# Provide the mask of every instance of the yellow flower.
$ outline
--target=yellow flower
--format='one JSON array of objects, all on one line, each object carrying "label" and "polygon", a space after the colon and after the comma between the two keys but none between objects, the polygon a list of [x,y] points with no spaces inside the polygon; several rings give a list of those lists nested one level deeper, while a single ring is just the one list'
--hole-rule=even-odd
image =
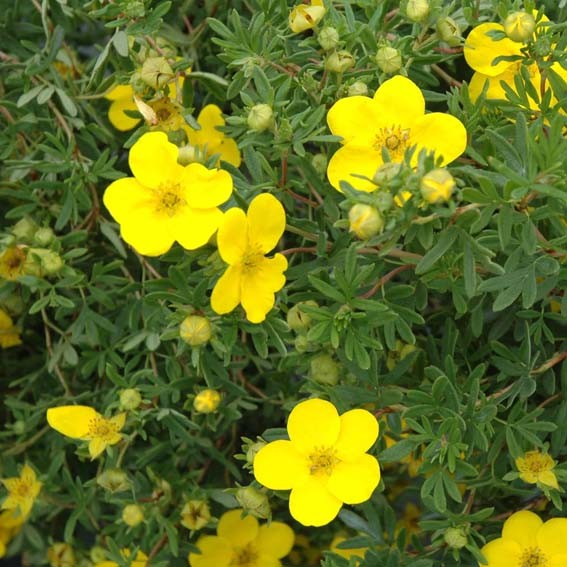
[{"label": "yellow flower", "polygon": [[24,274],[24,269],[27,255],[24,249],[19,247],[8,247],[0,256],[0,277],[9,281],[15,281],[19,276]]},{"label": "yellow flower", "polygon": [[[140,551],[138,551],[134,560],[130,563],[130,567],[146,567],[148,556]],[[119,567],[117,563],[113,561],[103,561],[95,563],[95,567]],[[131,553],[128,549],[121,550],[121,555],[125,558],[130,557]]]},{"label": "yellow flower", "polygon": [[285,210],[276,198],[269,194],[261,194],[253,199],[246,214],[240,208],[232,208],[226,213],[217,235],[217,240],[220,256],[229,266],[214,287],[211,298],[212,309],[219,314],[230,313],[238,304],[242,304],[249,322],[261,323],[275,303],[275,293],[285,285],[285,277],[283,273],[287,268],[287,259],[279,253],[272,258],[265,257],[277,244],[285,229]]},{"label": "yellow flower", "polygon": [[410,80],[401,76],[395,76],[382,84],[373,97],[355,96],[340,99],[330,109],[327,116],[327,122],[332,133],[342,137],[343,146],[332,157],[328,165],[327,174],[331,185],[340,191],[340,182],[345,181],[357,190],[370,192],[376,190],[376,184],[373,180],[378,168],[384,163],[382,151],[387,151],[392,162],[401,163],[407,149],[416,146],[411,163],[416,163],[420,151],[424,149],[435,154],[436,159],[442,158],[442,165],[448,164],[462,154],[467,145],[467,134],[464,126],[458,119],[448,114],[436,112],[425,114],[425,101],[419,88]]},{"label": "yellow flower", "polygon": [[536,450],[525,453],[523,457],[519,457],[514,461],[520,473],[520,478],[525,482],[531,484],[539,483],[557,489],[559,488],[557,479],[553,469],[556,463],[549,454]]},{"label": "yellow flower", "polygon": [[123,436],[120,432],[124,425],[126,418],[126,413],[121,413],[109,419],[102,416],[91,407],[78,405],[51,408],[47,410],[47,421],[52,428],[67,437],[89,441],[89,452],[92,459],[98,457],[107,447],[120,442]]},{"label": "yellow flower", "polygon": [[185,503],[181,511],[181,525],[190,530],[199,530],[207,525],[211,518],[210,509],[206,501],[200,500],[191,500]]},{"label": "yellow flower", "polygon": [[215,411],[220,403],[221,399],[221,395],[218,391],[210,389],[205,389],[198,393],[195,397],[193,404],[195,410],[200,413],[211,413]]},{"label": "yellow flower", "polygon": [[341,535],[336,535],[333,539],[330,545],[330,550],[335,554],[348,560],[352,557],[359,558],[363,559],[368,549],[367,547],[363,548],[340,548],[338,547],[342,542],[347,541],[347,538]]},{"label": "yellow flower", "polygon": [[380,481],[380,471],[377,459],[366,453],[377,439],[379,429],[377,421],[370,412],[360,409],[351,410],[339,416],[333,403],[319,399],[310,399],[297,404],[290,414],[287,427],[290,440],[279,440],[269,443],[260,450],[254,460],[254,474],[258,482],[273,490],[291,490],[289,506],[292,517],[302,524],[308,526],[321,526],[329,523],[336,517],[343,504],[359,504],[369,499]]},{"label": "yellow flower", "polygon": [[143,509],[139,505],[135,504],[130,504],[125,506],[122,512],[122,519],[126,525],[131,527],[135,527],[144,521],[144,516]]},{"label": "yellow flower", "polygon": [[205,317],[197,315],[189,315],[184,319],[180,325],[179,332],[180,336],[185,342],[191,346],[201,346],[205,344],[210,340],[212,333],[212,329],[209,320]]},{"label": "yellow flower", "polygon": [[19,345],[22,343],[18,329],[15,327],[11,318],[4,310],[0,308],[0,348],[7,348]]},{"label": "yellow flower", "polygon": [[502,536],[486,544],[481,550],[487,562],[478,565],[492,567],[562,567],[567,565],[567,518],[554,518],[544,523],[535,513],[528,511],[521,511],[515,513],[505,521],[502,531]]},{"label": "yellow flower", "polygon": [[129,164],[134,176],[115,180],[105,191],[104,202],[114,219],[119,223],[123,239],[141,254],[149,256],[158,256],[168,251],[176,240],[185,248],[192,250],[204,245],[219,227],[223,214],[217,207],[230,197],[232,190],[232,178],[227,172],[216,169],[209,170],[196,162],[185,167],[177,163],[178,147],[168,141],[166,133],[161,132],[145,133],[132,147],[129,156]]},{"label": "yellow flower", "polygon": [[34,470],[26,463],[22,469],[19,477],[14,477],[0,480],[9,493],[1,505],[1,510],[17,510],[23,519],[25,520],[29,514],[36,499],[41,489],[42,483],[38,481]]},{"label": "yellow flower", "polygon": [[51,567],[75,567],[75,557],[73,548],[68,543],[55,543],[48,548],[47,555],[48,560]]},{"label": "yellow flower", "polygon": [[235,167],[239,167],[241,163],[241,154],[235,141],[227,136],[217,128],[225,127],[225,122],[220,108],[213,104],[209,104],[202,109],[197,118],[197,122],[201,126],[200,130],[196,130],[185,123],[183,127],[186,133],[190,146],[195,149],[195,153],[199,156],[204,156],[206,159],[218,154],[217,167],[221,160],[227,162]]},{"label": "yellow flower", "polygon": [[259,525],[257,519],[252,516],[242,517],[242,509],[235,509],[224,513],[219,521],[217,529],[217,536],[201,536],[196,544],[201,553],[190,553],[188,557],[189,566],[196,567],[277,567],[281,565],[279,560],[289,554],[292,548],[294,540],[294,534],[291,528],[284,523],[273,521],[269,524]]},{"label": "yellow flower", "polygon": [[325,14],[326,10],[323,4],[323,0],[311,0],[310,4],[299,4],[293,8],[289,15],[289,28],[295,33],[299,33],[315,27],[321,20]]},{"label": "yellow flower", "polygon": [[0,558],[4,557],[6,551],[6,547],[13,538],[20,530],[26,518],[16,509],[11,509],[0,512]]}]

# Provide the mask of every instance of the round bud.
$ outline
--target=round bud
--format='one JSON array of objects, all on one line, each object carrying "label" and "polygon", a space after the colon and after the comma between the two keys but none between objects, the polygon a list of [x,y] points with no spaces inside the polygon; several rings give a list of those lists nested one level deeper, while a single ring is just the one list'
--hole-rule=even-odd
[{"label": "round bud", "polygon": [[376,208],[381,212],[385,212],[391,209],[394,202],[394,199],[392,195],[389,191],[377,191],[374,196],[374,200]]},{"label": "round bud", "polygon": [[191,500],[185,503],[181,511],[181,524],[189,530],[199,530],[206,526],[211,519],[211,515],[209,507],[206,501],[202,500]]},{"label": "round bud", "polygon": [[468,542],[467,531],[465,527],[450,527],[445,530],[444,537],[445,542],[447,546],[453,549],[460,549],[464,547]]},{"label": "round bud", "polygon": [[326,154],[319,153],[314,155],[311,159],[311,163],[313,167],[319,175],[324,176],[326,172],[327,168],[328,160]]},{"label": "round bud", "polygon": [[319,383],[333,386],[337,384],[339,377],[338,366],[337,364],[330,355],[323,353],[313,357],[310,362],[310,375],[312,379]]},{"label": "round bud", "polygon": [[284,142],[288,142],[292,140],[293,136],[293,128],[290,121],[286,118],[279,120],[277,134],[277,140],[279,143]]},{"label": "round bud", "polygon": [[355,62],[353,55],[349,52],[345,50],[337,51],[330,54],[327,58],[325,62],[325,68],[329,71],[339,73],[343,73],[354,66]]},{"label": "round bud", "polygon": [[137,389],[130,388],[123,390],[120,394],[120,408],[129,411],[137,409],[143,400],[140,393]]},{"label": "round bud", "polygon": [[248,513],[259,518],[267,518],[271,515],[271,511],[267,494],[251,486],[239,488],[236,494],[236,498],[242,508]]},{"label": "round bud", "polygon": [[36,223],[31,219],[27,217],[24,217],[17,222],[11,229],[11,233],[16,237],[18,241],[25,241],[30,242],[38,228]]},{"label": "round bud", "polygon": [[40,227],[35,233],[33,239],[35,244],[44,247],[49,245],[53,240],[55,236],[53,230],[48,227]]},{"label": "round bud", "polygon": [[349,230],[354,233],[360,240],[367,240],[378,234],[383,230],[384,224],[383,218],[378,209],[370,205],[358,203],[351,208],[348,215],[349,221]]},{"label": "round bud", "polygon": [[126,506],[125,506],[122,512],[122,519],[128,526],[133,527],[137,526],[144,520],[144,516],[142,508],[136,504],[131,504]]},{"label": "round bud", "polygon": [[461,41],[461,32],[460,27],[457,22],[453,19],[449,17],[445,17],[438,20],[436,26],[437,32],[441,40],[452,46],[458,45]]},{"label": "round bud", "polygon": [[309,300],[304,302],[300,302],[291,308],[288,312],[286,319],[289,327],[293,330],[300,333],[308,330],[311,325],[311,317],[300,309],[302,305],[307,305],[317,307],[318,305],[315,301]]},{"label": "round bud", "polygon": [[508,15],[503,24],[505,32],[508,38],[515,42],[524,43],[530,40],[532,37],[536,27],[536,23],[532,14],[522,11],[517,11]]},{"label": "round bud", "polygon": [[179,147],[179,151],[177,160],[179,164],[184,165],[188,165],[191,163],[203,163],[205,155],[199,150],[199,148],[189,144],[186,144]]},{"label": "round bud", "polygon": [[256,455],[266,444],[265,442],[261,441],[254,443],[249,446],[246,453],[246,460],[248,464],[253,465],[254,459]]},{"label": "round bud", "polygon": [[357,81],[349,86],[347,93],[348,96],[368,96],[368,87],[363,81]]},{"label": "round bud", "polygon": [[63,259],[55,252],[51,250],[43,248],[29,248],[24,269],[26,274],[33,275],[38,277],[42,274],[51,275],[58,273],[63,268],[64,264]]},{"label": "round bud", "polygon": [[323,50],[328,51],[334,50],[338,46],[340,38],[338,32],[335,28],[330,26],[325,26],[319,33],[317,37],[319,43]]},{"label": "round bud", "polygon": [[409,19],[414,22],[421,22],[426,19],[429,13],[430,5],[428,0],[408,0],[406,6],[405,13],[408,18]]},{"label": "round bud", "polygon": [[140,74],[141,80],[147,85],[155,89],[158,89],[165,86],[175,75],[170,65],[165,57],[150,57],[144,61]]},{"label": "round bud", "polygon": [[17,435],[22,435],[25,431],[26,425],[24,420],[18,420],[13,423],[12,429],[13,427],[13,432]]},{"label": "round bud", "polygon": [[316,2],[312,2],[311,5],[301,4],[294,7],[290,12],[288,21],[290,29],[295,33],[299,33],[315,27],[321,20],[325,14],[326,10],[321,0]]},{"label": "round bud", "polygon": [[73,549],[68,543],[54,543],[47,549],[47,558],[51,567],[75,567],[75,557]]},{"label": "round bud", "polygon": [[188,345],[195,347],[204,345],[210,340],[212,332],[211,325],[208,319],[202,316],[196,315],[190,315],[182,321],[179,331],[181,337]]},{"label": "round bud", "polygon": [[397,176],[401,169],[402,165],[398,163],[390,162],[386,162],[380,166],[374,175],[373,180],[379,186],[388,184],[392,180]]},{"label": "round bud", "polygon": [[452,194],[456,185],[455,180],[446,168],[438,168],[431,171],[422,177],[420,185],[420,189],[422,196],[427,203],[434,204],[448,201]]},{"label": "round bud", "polygon": [[26,306],[21,296],[16,293],[13,293],[5,298],[0,302],[1,306],[11,314],[16,316],[21,314],[25,310]]},{"label": "round bud", "polygon": [[261,132],[271,129],[274,124],[274,115],[271,106],[267,104],[257,104],[251,108],[248,114],[247,121],[248,126],[252,131]]},{"label": "round bud", "polygon": [[306,335],[300,334],[294,339],[294,346],[297,352],[301,353],[310,352],[317,349],[313,343],[308,340]]},{"label": "round bud", "polygon": [[92,561],[96,564],[95,565],[106,560],[107,556],[106,555],[106,551],[103,547],[99,546],[95,546],[90,549],[89,555],[91,560]]},{"label": "round bud", "polygon": [[219,405],[221,400],[221,396],[219,392],[211,389],[207,389],[203,390],[196,395],[193,402],[193,406],[196,411],[200,413],[211,413],[215,411]]},{"label": "round bud", "polygon": [[389,74],[397,73],[402,68],[402,57],[399,50],[390,46],[381,46],[378,50],[375,56],[376,63],[382,72]]},{"label": "round bud", "polygon": [[96,482],[98,485],[112,493],[122,492],[130,489],[130,482],[126,473],[119,469],[108,469],[102,473],[96,478]]}]

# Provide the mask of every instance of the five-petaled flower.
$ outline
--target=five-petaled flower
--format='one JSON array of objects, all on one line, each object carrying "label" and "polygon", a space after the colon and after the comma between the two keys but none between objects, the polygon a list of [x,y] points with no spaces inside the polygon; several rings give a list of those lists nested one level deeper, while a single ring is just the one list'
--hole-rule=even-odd
[{"label": "five-petaled flower", "polygon": [[492,567],[564,567],[567,563],[567,518],[554,518],[544,523],[536,514],[530,511],[520,511],[511,515],[504,524],[501,537],[489,542],[480,550],[487,561],[478,565]]},{"label": "five-petaled flower", "polygon": [[122,413],[107,419],[90,407],[80,405],[64,406],[47,409],[47,420],[50,426],[61,434],[74,439],[89,441],[89,453],[92,459],[97,458],[107,447],[120,442],[123,436],[120,432],[125,424],[126,414]]},{"label": "five-petaled flower", "polygon": [[326,12],[323,2],[323,0],[311,0],[310,4],[299,4],[292,9],[289,15],[289,25],[292,32],[299,33],[315,27],[322,19]]},{"label": "five-petaled flower", "polygon": [[458,119],[448,114],[436,112],[425,114],[425,100],[420,90],[410,79],[400,76],[396,76],[383,83],[372,98],[364,96],[352,96],[338,100],[330,109],[327,116],[328,125],[333,134],[341,136],[343,145],[332,157],[328,164],[327,175],[332,186],[340,191],[340,181],[348,182],[354,189],[370,192],[376,190],[378,184],[373,180],[377,170],[384,163],[383,152],[387,153],[392,162],[402,162],[406,151],[415,145],[412,163],[416,163],[420,151],[434,152],[436,159],[440,159],[442,165],[446,165],[462,154],[467,145],[467,134],[464,126]]},{"label": "five-petaled flower", "polygon": [[321,526],[329,523],[337,516],[343,504],[359,504],[369,499],[380,481],[380,471],[377,459],[366,453],[377,439],[379,428],[376,419],[370,412],[360,409],[351,410],[339,416],[334,404],[320,399],[310,399],[297,404],[290,414],[287,427],[290,440],[279,440],[269,443],[260,450],[254,460],[254,474],[257,481],[273,490],[291,490],[289,505],[291,514],[300,523],[307,526]]},{"label": "five-petaled flower", "polygon": [[282,565],[280,559],[288,555],[292,548],[294,540],[294,534],[291,528],[282,522],[274,521],[260,526],[256,518],[250,515],[243,517],[243,510],[235,509],[224,513],[219,521],[217,529],[217,536],[201,536],[195,545],[200,549],[200,554],[194,553],[189,554],[188,560],[191,567],[278,567]]},{"label": "five-petaled flower", "polygon": [[557,489],[559,488],[557,479],[553,470],[556,463],[549,454],[536,450],[525,453],[522,457],[516,458],[515,463],[520,473],[520,477],[524,482],[532,484],[540,483],[543,485]]},{"label": "five-petaled flower", "polygon": [[34,470],[26,463],[22,469],[19,477],[7,478],[0,480],[9,493],[1,505],[1,510],[13,510],[23,519],[27,518],[36,499],[41,489],[42,483],[38,481]]},{"label": "five-petaled flower", "polygon": [[217,240],[220,256],[229,266],[214,287],[211,299],[212,309],[219,314],[230,313],[238,304],[242,304],[249,322],[261,323],[275,303],[275,293],[285,285],[285,277],[283,273],[287,267],[287,259],[281,254],[277,253],[271,259],[264,256],[277,245],[285,229],[285,211],[280,202],[270,194],[261,194],[253,199],[246,214],[240,208],[232,208],[227,211],[218,232]]},{"label": "five-petaled flower", "polygon": [[177,162],[179,148],[168,141],[166,133],[161,132],[151,132],[143,135],[132,147],[129,154],[129,164],[134,177],[123,178],[113,182],[106,190],[104,197],[105,206],[120,225],[122,238],[142,255],[157,256],[168,251],[176,240],[185,248],[192,250],[203,246],[216,231],[224,214],[217,208],[231,196],[233,184],[231,176],[225,171],[217,169],[210,170],[198,163],[192,163],[184,167]]}]

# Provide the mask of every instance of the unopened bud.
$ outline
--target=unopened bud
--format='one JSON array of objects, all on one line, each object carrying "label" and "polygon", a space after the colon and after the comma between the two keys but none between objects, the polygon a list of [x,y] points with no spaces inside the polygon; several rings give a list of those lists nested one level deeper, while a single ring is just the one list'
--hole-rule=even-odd
[{"label": "unopened bud", "polygon": [[444,537],[445,542],[447,546],[453,549],[460,549],[464,547],[468,542],[468,538],[467,531],[466,527],[450,527],[445,530]]},{"label": "unopened bud", "polygon": [[319,175],[325,175],[327,168],[328,162],[327,155],[320,153],[314,155],[311,159],[311,163],[313,167]]},{"label": "unopened bud", "polygon": [[281,143],[282,142],[288,142],[292,140],[293,136],[293,128],[289,119],[285,118],[280,120],[278,124],[277,137],[277,141]]},{"label": "unopened bud", "polygon": [[130,489],[130,482],[126,473],[119,469],[109,469],[100,474],[97,478],[96,481],[98,485],[112,493],[122,492]]},{"label": "unopened bud", "polygon": [[254,459],[256,455],[266,444],[266,443],[262,441],[258,441],[258,442],[251,444],[248,448],[246,452],[246,460],[248,464],[253,465]]},{"label": "unopened bud", "polygon": [[47,549],[47,558],[51,567],[75,567],[75,557],[73,549],[68,543],[54,543]]},{"label": "unopened bud", "polygon": [[53,230],[48,227],[40,227],[35,233],[33,237],[34,243],[42,247],[48,246],[53,240],[55,236]]},{"label": "unopened bud", "polygon": [[515,42],[525,43],[531,39],[536,27],[536,23],[532,14],[522,11],[517,11],[508,15],[503,24],[505,32],[508,38]]},{"label": "unopened bud", "polygon": [[126,506],[125,506],[122,512],[122,519],[128,526],[133,527],[137,526],[144,520],[144,516],[142,508],[136,504],[131,504]]},{"label": "unopened bud", "polygon": [[315,381],[322,384],[333,385],[337,384],[339,376],[338,365],[329,354],[320,354],[313,357],[310,362],[310,376]]},{"label": "unopened bud", "polygon": [[252,486],[249,486],[238,489],[236,493],[236,498],[239,503],[246,512],[256,517],[265,519],[269,517],[271,513],[268,497],[264,492],[257,489]]},{"label": "unopened bud", "polygon": [[174,77],[174,73],[166,58],[164,57],[150,57],[144,61],[141,71],[140,76],[143,82],[154,89],[158,89],[166,85]]},{"label": "unopened bud", "polygon": [[373,181],[379,186],[388,184],[392,180],[396,177],[402,168],[401,164],[392,162],[386,162],[380,166],[373,177]]},{"label": "unopened bud", "polygon": [[247,118],[247,123],[250,129],[257,132],[262,132],[271,129],[274,123],[274,115],[271,106],[267,104],[257,104],[250,109]]},{"label": "unopened bud", "polygon": [[90,549],[89,555],[91,560],[95,565],[106,560],[107,556],[106,551],[103,547],[99,546],[95,546]]},{"label": "unopened bud", "polygon": [[31,219],[27,217],[24,217],[17,222],[11,229],[11,233],[20,241],[31,242],[35,233],[38,228],[36,223]]},{"label": "unopened bud", "polygon": [[428,0],[408,0],[406,6],[405,12],[408,19],[414,22],[421,22],[429,15],[430,5]]},{"label": "unopened bud", "polygon": [[334,49],[338,46],[340,38],[338,32],[335,28],[330,26],[325,26],[319,33],[317,37],[319,43],[323,50],[330,51]]},{"label": "unopened bud", "polygon": [[370,205],[358,203],[351,208],[348,215],[349,221],[349,230],[354,233],[360,240],[367,240],[380,233],[384,226],[384,220],[378,209]]},{"label": "unopened bud", "polygon": [[180,328],[180,336],[188,345],[195,347],[204,345],[210,340],[212,332],[211,325],[208,319],[205,317],[197,315],[190,315],[182,321]]},{"label": "unopened bud", "polygon": [[42,274],[51,275],[58,273],[63,268],[64,264],[63,259],[55,252],[51,250],[42,248],[29,248],[25,268],[25,272],[29,274],[38,276]]},{"label": "unopened bud", "polygon": [[288,326],[293,330],[297,332],[305,332],[311,325],[311,317],[300,309],[302,305],[306,305],[315,307],[319,306],[316,302],[312,300],[298,303],[289,310],[286,318]]},{"label": "unopened bud", "polygon": [[325,14],[326,10],[322,0],[311,0],[311,5],[301,4],[292,9],[289,15],[289,28],[295,33],[299,33],[311,29],[319,23]]},{"label": "unopened bud", "polygon": [[451,46],[458,45],[461,41],[461,32],[460,27],[456,21],[449,17],[439,18],[437,22],[436,27],[439,38]]},{"label": "unopened bud", "polygon": [[422,177],[420,188],[421,193],[425,201],[431,204],[440,203],[448,201],[452,194],[456,185],[455,180],[448,170],[443,168],[439,168],[431,171]]},{"label": "unopened bud", "polygon": [[21,435],[25,432],[26,428],[26,425],[24,420],[18,420],[14,422],[13,426],[13,430],[16,435]]},{"label": "unopened bud", "polygon": [[177,161],[182,165],[187,165],[191,163],[202,163],[205,161],[205,157],[204,152],[200,151],[198,147],[188,144],[186,144],[179,147],[178,159]]},{"label": "unopened bud", "polygon": [[121,409],[124,409],[129,411],[137,409],[143,400],[140,393],[137,389],[129,388],[124,390],[120,394],[120,405]]},{"label": "unopened bud", "polygon": [[215,411],[218,407],[221,400],[221,396],[219,392],[215,390],[210,389],[206,389],[198,393],[195,397],[193,402],[193,406],[196,411],[200,413],[211,413]]},{"label": "unopened bud", "polygon": [[345,50],[337,51],[330,54],[327,58],[325,62],[325,68],[329,71],[339,73],[343,73],[354,66],[355,60],[353,56],[350,52]]},{"label": "unopened bud", "polygon": [[376,63],[382,72],[389,74],[395,74],[402,68],[402,57],[399,50],[390,46],[383,46],[378,49],[375,58]]},{"label": "unopened bud", "polygon": [[297,352],[302,353],[308,352],[312,352],[318,349],[318,345],[308,340],[306,335],[300,334],[295,338],[294,342],[294,346]]},{"label": "unopened bud", "polygon": [[348,96],[368,96],[368,87],[363,81],[357,81],[349,86],[347,93]]},{"label": "unopened bud", "polygon": [[181,524],[186,528],[190,530],[199,530],[206,526],[211,519],[211,515],[209,507],[206,501],[200,500],[192,500],[187,502],[186,502],[181,511]]}]

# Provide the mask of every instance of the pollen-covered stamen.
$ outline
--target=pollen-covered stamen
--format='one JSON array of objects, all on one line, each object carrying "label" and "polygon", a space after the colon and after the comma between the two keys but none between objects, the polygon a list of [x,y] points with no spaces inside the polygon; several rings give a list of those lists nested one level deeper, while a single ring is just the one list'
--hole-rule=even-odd
[{"label": "pollen-covered stamen", "polygon": [[99,416],[96,416],[89,421],[88,432],[88,436],[92,438],[97,438],[109,441],[113,439],[119,431],[119,427],[111,421]]},{"label": "pollen-covered stamen", "polygon": [[176,183],[165,182],[161,184],[156,191],[157,201],[157,208],[159,212],[162,212],[171,217],[175,215],[180,207],[186,204],[186,202],[182,195],[180,186]]},{"label": "pollen-covered stamen", "polygon": [[311,475],[321,475],[330,476],[334,468],[340,461],[336,455],[336,450],[331,447],[316,447],[309,456],[309,466]]},{"label": "pollen-covered stamen", "polygon": [[258,265],[264,257],[264,256],[259,245],[256,246],[252,245],[247,249],[242,258],[241,264],[244,272],[249,272],[254,270]]},{"label": "pollen-covered stamen", "polygon": [[237,549],[230,564],[230,567],[254,567],[259,556],[258,552],[250,543],[247,546]]},{"label": "pollen-covered stamen", "polygon": [[399,126],[394,125],[386,128],[381,128],[375,137],[375,142],[373,146],[375,150],[380,151],[385,147],[391,158],[397,161],[402,159],[406,150],[409,146],[410,133],[410,129],[403,129]]},{"label": "pollen-covered stamen", "polygon": [[32,486],[27,482],[23,480],[17,479],[14,486],[13,491],[14,495],[20,498],[26,498],[30,496],[32,492]]},{"label": "pollen-covered stamen", "polygon": [[548,559],[546,555],[542,552],[540,548],[536,547],[532,547],[524,550],[524,551],[520,557],[518,567],[548,567]]}]

